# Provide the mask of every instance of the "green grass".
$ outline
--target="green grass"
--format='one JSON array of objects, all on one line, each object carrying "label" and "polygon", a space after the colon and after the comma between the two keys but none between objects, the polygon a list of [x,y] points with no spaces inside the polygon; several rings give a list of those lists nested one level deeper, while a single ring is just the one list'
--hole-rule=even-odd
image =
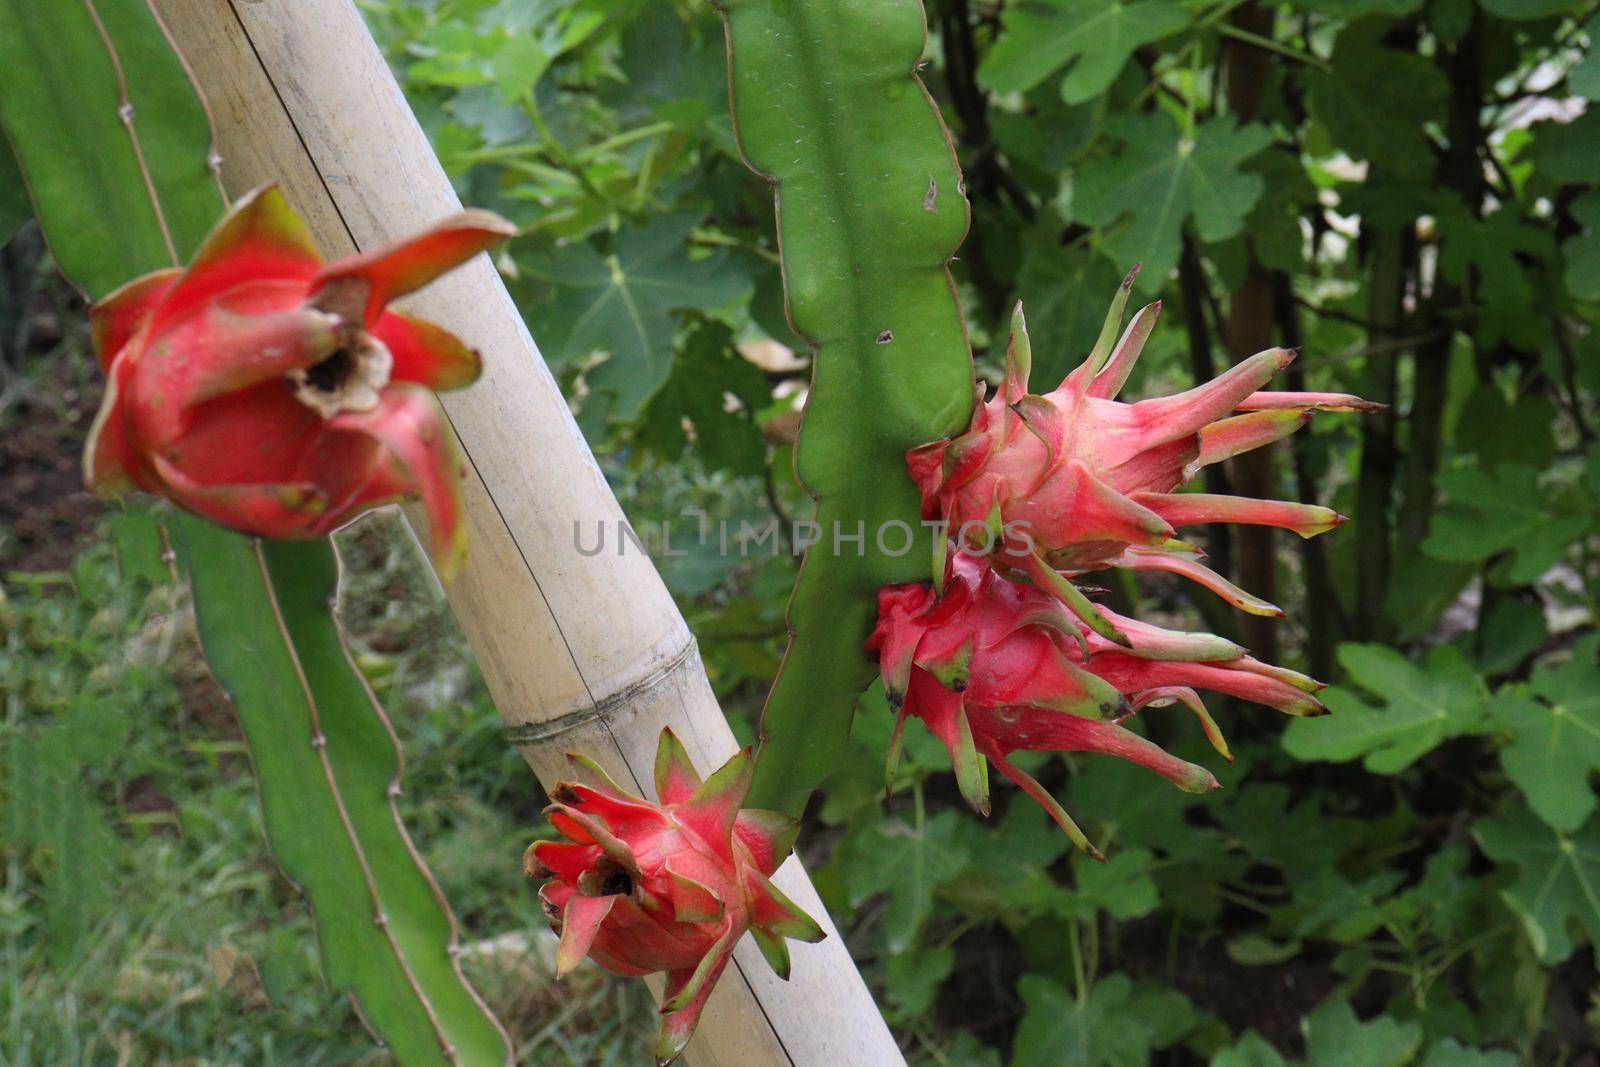
[{"label": "green grass", "polygon": [[[80,555],[69,573],[7,573],[0,580],[0,862],[0,1067],[93,1064],[379,1064],[391,1062],[362,1028],[354,1010],[321,982],[307,910],[266,852],[248,760],[225,700],[204,671],[183,589],[121,577],[104,540]],[[396,722],[408,764],[402,814],[459,916],[464,968],[518,1041],[521,1063],[552,1066],[633,1063],[655,1025],[643,985],[621,982],[588,965],[556,987],[549,968],[553,946],[519,862],[545,802],[530,772],[500,736],[499,724],[461,637],[398,521],[378,515],[340,538],[349,567],[345,604],[359,658]]]}]

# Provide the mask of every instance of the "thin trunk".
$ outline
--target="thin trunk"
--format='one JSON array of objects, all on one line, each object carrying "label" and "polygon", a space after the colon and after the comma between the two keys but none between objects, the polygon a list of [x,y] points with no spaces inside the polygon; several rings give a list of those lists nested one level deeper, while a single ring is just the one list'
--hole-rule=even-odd
[{"label": "thin trunk", "polygon": [[[1391,628],[1384,613],[1396,552],[1394,535],[1399,527],[1401,506],[1395,492],[1401,457],[1397,436],[1399,366],[1405,346],[1399,343],[1408,278],[1416,274],[1417,244],[1411,220],[1363,218],[1362,235],[1368,279],[1368,342],[1364,396],[1389,407],[1362,420],[1363,443],[1357,492],[1357,597],[1354,638],[1360,640],[1383,639]],[[1399,24],[1387,35],[1387,42],[1397,48],[1415,48],[1417,29],[1409,24]],[[1368,186],[1382,188],[1391,177],[1376,170],[1368,174]],[[1460,181],[1464,176],[1445,172],[1440,179]],[[1431,509],[1432,474],[1425,479]],[[1421,372],[1425,378],[1442,369],[1438,365]],[[1458,114],[1459,96],[1451,111]],[[1425,398],[1424,409],[1433,402]]]},{"label": "thin trunk", "polygon": [[[1213,353],[1211,332],[1206,321],[1209,287],[1193,236],[1185,231],[1178,269],[1191,372],[1197,386],[1217,376],[1217,368]],[[1204,544],[1210,558],[1210,565],[1220,573],[1232,577],[1232,528],[1226,524],[1214,524],[1206,527]],[[1232,611],[1220,601],[1210,596],[1201,596],[1193,600],[1210,630],[1231,639],[1237,637],[1237,622]],[[1213,464],[1204,469],[1203,476],[1206,493],[1231,496],[1231,484],[1224,464]]]},{"label": "thin trunk", "polygon": [[[1435,483],[1439,460],[1451,353],[1454,339],[1453,319],[1465,296],[1457,285],[1439,279],[1424,314],[1425,332],[1434,338],[1418,347],[1414,355],[1413,397],[1408,418],[1408,448],[1397,523],[1397,543],[1402,552],[1414,551],[1427,531],[1436,498]],[[1468,32],[1453,47],[1441,50],[1436,59],[1452,89],[1447,130],[1448,146],[1439,161],[1438,181],[1458,194],[1475,219],[1482,213],[1486,184],[1481,153],[1486,139],[1480,116],[1486,90],[1482,72],[1482,18],[1475,14]]]},{"label": "thin trunk", "polygon": [[[1230,359],[1236,363],[1272,346],[1273,323],[1273,284],[1270,272],[1257,260],[1250,239],[1246,237],[1247,267],[1243,281],[1228,299],[1226,342]],[[1271,67],[1271,55],[1260,46],[1230,38],[1224,45],[1221,74],[1229,109],[1243,125],[1255,118]],[[1251,592],[1271,602],[1276,598],[1277,570],[1275,530],[1264,526],[1246,526],[1236,532],[1238,582]],[[1279,498],[1274,446],[1253,450],[1231,461],[1231,476],[1238,491],[1247,497]],[[1245,644],[1259,657],[1274,663],[1278,658],[1279,631],[1274,620],[1253,615],[1244,621]],[[1251,2],[1238,7],[1229,18],[1233,25],[1259,38],[1272,37],[1276,10]]]},{"label": "thin trunk", "polygon": [[[510,738],[547,787],[568,773],[563,754],[573,750],[593,757],[624,784],[648,794],[657,733],[670,723],[702,771],[717,766],[738,747],[707,681],[692,636],[650,561],[620,539],[624,518],[494,267],[482,256],[407,300],[407,307],[439,323],[485,353],[484,380],[443,400],[467,461],[464,496],[471,555],[449,590],[450,602],[478,659]],[[217,114],[224,181],[234,192],[277,179],[329,254],[343,255],[425,227],[460,205],[359,14],[347,0],[303,0],[291,5],[233,0],[155,0]],[[746,938],[713,994],[685,1058],[697,1067],[825,1067],[847,1060],[873,1067],[903,1067],[903,1058],[798,860],[790,859],[775,879],[830,935],[821,945],[793,944],[793,981],[778,980]],[[520,880],[520,842],[505,842],[505,877]],[[592,555],[578,550],[592,542],[604,530],[606,550]]]},{"label": "thin trunk", "polygon": [[[1190,367],[1195,386],[1201,385],[1215,377],[1218,373],[1205,311],[1207,302],[1204,295],[1209,287],[1193,236],[1185,230],[1178,267],[1184,323],[1187,336]],[[1217,523],[1206,530],[1206,546],[1212,565],[1219,573],[1232,576],[1231,526]],[[1231,487],[1225,465],[1213,464],[1202,471],[1206,492],[1218,495],[1231,495]]]},{"label": "thin trunk", "polygon": [[1452,331],[1440,323],[1433,338],[1419,346],[1413,356],[1412,399],[1407,417],[1408,443],[1396,530],[1397,546],[1400,554],[1415,553],[1428,529],[1436,497],[1435,482],[1439,461],[1451,355],[1454,337]]},{"label": "thin trunk", "polygon": [[1550,318],[1551,329],[1560,358],[1561,384],[1554,387],[1568,410],[1569,415],[1581,440],[1586,443],[1594,441],[1596,437],[1594,430],[1589,424],[1584,408],[1584,399],[1576,376],[1577,356],[1572,347],[1567,320],[1558,313],[1551,313]]},{"label": "thin trunk", "polygon": [[[1252,256],[1248,273],[1240,287],[1229,298],[1227,341],[1230,357],[1237,362],[1272,346],[1272,277]],[[1277,599],[1277,532],[1268,526],[1241,526],[1236,532],[1238,584],[1269,602]],[[1240,495],[1260,499],[1273,499],[1283,496],[1277,485],[1276,447],[1269,445],[1246,453],[1231,461],[1233,484]],[[1279,659],[1279,623],[1274,619],[1251,615],[1243,621],[1244,643],[1257,657],[1273,663]]]},{"label": "thin trunk", "polygon": [[1363,395],[1373,401],[1389,405],[1388,409],[1362,417],[1362,446],[1357,493],[1357,555],[1355,637],[1364,640],[1379,636],[1391,565],[1390,508],[1397,460],[1396,431],[1396,354],[1391,344],[1400,321],[1405,280],[1406,234],[1399,224],[1385,229],[1374,225],[1368,250],[1370,344]]},{"label": "thin trunk", "polygon": [[[1306,610],[1302,613],[1307,625],[1306,657],[1310,673],[1315,677],[1332,678],[1335,646],[1350,629],[1349,619],[1331,575],[1325,542],[1319,536],[1300,540],[1300,550],[1306,590]],[[1297,349],[1302,346],[1302,333],[1290,279],[1285,273],[1275,273],[1274,310],[1281,342],[1285,347]],[[1295,499],[1315,504],[1319,491],[1310,456],[1311,439],[1307,433],[1300,433],[1291,438],[1291,453],[1296,486]],[[1286,385],[1289,390],[1301,391],[1307,388],[1303,367],[1295,363],[1287,372]]]}]

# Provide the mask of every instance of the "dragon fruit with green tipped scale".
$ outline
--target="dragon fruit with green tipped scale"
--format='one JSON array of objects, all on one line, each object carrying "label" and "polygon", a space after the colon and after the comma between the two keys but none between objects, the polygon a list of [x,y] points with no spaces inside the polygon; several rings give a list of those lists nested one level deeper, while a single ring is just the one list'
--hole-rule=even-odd
[{"label": "dragon fruit with green tipped scale", "polygon": [[769,880],[793,847],[799,821],[784,813],[741,808],[755,764],[750,749],[743,749],[702,783],[677,736],[663,729],[653,769],[659,804],[644,800],[619,787],[590,759],[568,755],[578,780],[557,784],[546,813],[565,841],[536,841],[525,852],[525,869],[530,876],[550,878],[539,891],[546,913],[558,935],[557,978],[565,975],[586,956],[610,971],[630,977],[665,971],[667,979],[657,1051],[658,1064],[671,1063],[686,1047],[709,995],[743,933],[750,932],[771,967],[787,979],[790,963],[786,938],[815,942],[825,932]]},{"label": "dragon fruit with green tipped scale", "polygon": [[1054,596],[1006,577],[993,564],[995,557],[958,549],[947,558],[942,596],[925,584],[896,584],[879,590],[879,621],[866,646],[877,654],[888,700],[897,714],[886,773],[892,783],[906,718],[918,717],[948,749],[962,795],[979,814],[989,814],[989,763],[1038,801],[1077,845],[1098,858],[1098,852],[1066,812],[1035,779],[1008,759],[1016,750],[1101,752],[1138,763],[1193,793],[1218,787],[1212,772],[1171,755],[1122,724],[1146,706],[1182,703],[1194,710],[1213,745],[1229,759],[1226,743],[1196,690],[1204,689],[1268,705],[1297,717],[1326,713],[1314,694],[1322,685],[1298,673],[1258,662],[1235,643],[1214,635],[1168,630],[1105,612],[1133,644],[1128,649],[1096,634]]},{"label": "dragon fruit with green tipped scale", "polygon": [[1102,752],[1138,763],[1192,792],[1217,788],[1211,771],[1179,759],[1121,724],[1146,707],[1183,704],[1195,712],[1214,748],[1232,758],[1197,690],[1211,690],[1303,717],[1326,712],[1314,695],[1323,685],[1294,671],[1256,661],[1243,647],[1215,635],[1168,630],[1123,617],[1093,602],[1073,578],[1108,566],[1171,571],[1192,578],[1244,610],[1267,615],[1283,614],[1202,565],[1199,551],[1176,537],[1177,526],[1232,521],[1283,527],[1307,537],[1332,529],[1343,517],[1316,505],[1173,492],[1205,466],[1282,438],[1305,424],[1316,410],[1363,411],[1381,407],[1346,394],[1259,391],[1294,355],[1279,348],[1249,358],[1203,386],[1178,395],[1128,404],[1115,399],[1153,326],[1160,304],[1141,309],[1118,340],[1116,333],[1134,274],[1129,273],[1090,355],[1052,394],[1028,394],[1030,350],[1020,304],[1014,314],[1006,377],[993,398],[979,401],[967,433],[911,450],[906,462],[923,498],[924,517],[943,519],[956,550],[941,536],[933,584],[892,584],[879,591],[879,620],[866,646],[876,654],[895,721],[887,775],[892,780],[906,717],[919,717],[949,750],[961,793],[977,812],[988,814],[990,763],[1046,808],[1072,840],[1098,859],[1099,853],[1053,797],[1007,757],[1017,750]]},{"label": "dragon fruit with green tipped scale", "polygon": [[1271,349],[1246,359],[1211,381],[1181,394],[1124,404],[1116,399],[1159,315],[1160,302],[1142,308],[1117,340],[1116,334],[1137,267],[1123,282],[1092,352],[1054,391],[1040,396],[1027,392],[1031,353],[1020,303],[1014,312],[1005,379],[991,400],[980,398],[966,433],[910,450],[907,465],[921,494],[925,519],[942,519],[959,542],[997,548],[1002,565],[1050,590],[1104,637],[1126,646],[1126,636],[1066,578],[1110,566],[1175,572],[1198,582],[1246,612],[1281,616],[1281,610],[1241,590],[1201,563],[1201,553],[1175,535],[1180,526],[1219,522],[1271,525],[1311,537],[1345,521],[1337,512],[1316,505],[1174,491],[1204,467],[1285,437],[1306,424],[1317,411],[1367,411],[1383,407],[1346,394],[1260,391],[1295,358],[1289,349]]}]

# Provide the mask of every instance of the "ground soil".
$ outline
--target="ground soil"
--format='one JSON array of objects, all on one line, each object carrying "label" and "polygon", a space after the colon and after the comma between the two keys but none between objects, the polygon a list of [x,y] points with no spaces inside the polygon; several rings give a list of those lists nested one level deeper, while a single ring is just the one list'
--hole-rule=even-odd
[{"label": "ground soil", "polygon": [[107,507],[83,487],[80,453],[100,400],[101,382],[98,371],[85,368],[82,357],[67,353],[48,360],[40,358],[45,347],[54,348],[61,331],[35,315],[28,342],[33,350],[23,354],[36,369],[33,374],[14,371],[8,402],[0,412],[0,529],[9,533],[0,540],[0,568],[15,571],[43,571],[63,569],[90,540]]}]

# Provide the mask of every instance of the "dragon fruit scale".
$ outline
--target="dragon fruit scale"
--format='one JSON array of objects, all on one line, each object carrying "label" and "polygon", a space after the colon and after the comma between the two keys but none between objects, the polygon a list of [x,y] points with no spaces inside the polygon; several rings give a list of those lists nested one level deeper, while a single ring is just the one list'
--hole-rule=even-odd
[{"label": "dragon fruit scale", "polygon": [[1209,770],[1175,757],[1121,724],[1145,707],[1182,703],[1195,712],[1214,748],[1231,760],[1225,741],[1196,690],[1204,689],[1263,704],[1295,716],[1321,715],[1327,711],[1313,694],[1323,686],[1296,672],[1255,661],[1239,645],[1215,635],[1167,630],[1100,609],[1133,644],[1129,649],[1096,633],[1058,599],[1036,587],[1009,579],[994,564],[995,557],[957,548],[947,559],[942,595],[926,584],[890,584],[879,591],[879,619],[866,647],[877,654],[890,707],[897,715],[886,773],[892,782],[906,718],[918,717],[948,749],[963,798],[980,814],[989,814],[987,765],[991,763],[1047,810],[1075,844],[1097,858],[1101,856],[1067,813],[1035,779],[1007,759],[1016,750],[1099,752],[1136,762],[1192,793],[1215,789],[1218,782]]},{"label": "dragon fruit scale", "polygon": [[516,233],[509,222],[483,211],[462,211],[420,235],[375,251],[325,264],[307,229],[273,185],[244,196],[219,222],[187,268],[158,271],[128,283],[91,308],[94,346],[107,378],[106,393],[85,450],[85,478],[89,488],[107,497],[138,489],[168,498],[194,513],[246,533],[273,538],[319,538],[365,510],[404,495],[420,495],[430,523],[430,544],[442,575],[449,575],[465,549],[458,488],[460,462],[432,391],[463,387],[478,378],[479,354],[437,325],[390,310],[387,305]]},{"label": "dragon fruit scale", "polygon": [[1243,591],[1201,563],[1202,553],[1177,537],[1178,527],[1215,522],[1273,525],[1310,537],[1345,521],[1328,507],[1174,491],[1204,467],[1279,439],[1304,426],[1317,411],[1368,411],[1383,407],[1346,394],[1259,391],[1295,358],[1289,349],[1271,349],[1244,360],[1211,381],[1184,393],[1126,404],[1116,399],[1159,315],[1160,303],[1142,308],[1116,338],[1136,269],[1124,280],[1091,355],[1050,394],[1028,393],[1031,350],[1020,303],[1015,309],[1004,381],[987,403],[980,394],[968,431],[954,438],[922,445],[906,454],[909,472],[921,492],[924,518],[941,519],[959,541],[995,549],[1003,565],[1055,594],[1103,637],[1126,646],[1128,638],[1068,580],[1069,576],[1109,566],[1174,572],[1196,581],[1249,613],[1278,616],[1281,610]]},{"label": "dragon fruit scale", "polygon": [[664,728],[659,741],[654,770],[658,804],[639,798],[617,785],[591,760],[568,755],[577,780],[557,784],[545,813],[565,841],[538,840],[528,848],[523,863],[529,876],[549,878],[539,893],[548,918],[558,935],[557,978],[565,975],[586,956],[613,973],[635,976],[664,971],[667,977],[656,1056],[660,1066],[674,1061],[687,1045],[714,984],[727,965],[737,941],[748,930],[775,972],[787,979],[791,962],[785,938],[814,942],[823,939],[824,931],[769,880],[790,852],[799,822],[784,813],[741,808],[755,766],[750,748],[742,750],[702,783],[677,736]]}]

